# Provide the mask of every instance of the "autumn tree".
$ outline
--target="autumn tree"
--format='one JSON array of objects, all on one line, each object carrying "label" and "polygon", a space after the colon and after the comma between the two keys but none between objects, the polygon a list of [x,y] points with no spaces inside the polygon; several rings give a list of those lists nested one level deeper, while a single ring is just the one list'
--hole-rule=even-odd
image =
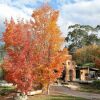
[{"label": "autumn tree", "polygon": [[22,21],[17,22],[16,24],[12,18],[11,20],[8,24],[8,22],[6,22],[6,29],[4,33],[3,34],[3,40],[5,43],[5,49],[7,54],[4,59],[3,67],[5,71],[5,80],[9,81],[7,82],[12,82],[15,86],[17,83],[17,89],[18,89],[23,92],[27,93],[27,91],[31,90],[32,86],[33,78],[33,73],[32,71],[33,67],[31,59],[32,57],[31,55],[32,51],[30,50],[32,46],[31,45],[31,36],[32,32],[31,29],[32,31],[31,24],[29,23],[25,23]]},{"label": "autumn tree", "polygon": [[[86,46],[82,48],[76,50],[75,55],[74,53],[73,57],[77,64],[82,66],[82,65],[90,63],[90,66],[94,66],[98,68],[99,68],[100,58],[100,46],[96,45],[88,45],[90,46]],[[91,65],[92,64],[94,65]]]},{"label": "autumn tree", "polygon": [[[41,8],[42,9],[37,9],[37,10],[33,12],[32,17],[36,20],[34,21],[36,22],[32,23],[34,31],[34,33],[37,33],[38,31],[38,35],[39,36],[34,38],[38,38],[36,40],[40,39],[38,37],[40,37],[41,37],[41,40],[37,41],[39,42],[37,46],[40,51],[36,53],[40,53],[41,57],[36,68],[38,68],[37,72],[36,72],[38,76],[37,78],[37,82],[39,82],[43,84],[43,85],[48,87],[50,83],[54,82],[57,77],[60,77],[61,73],[63,69],[63,67],[62,63],[65,62],[66,58],[67,58],[65,54],[66,54],[65,51],[62,51],[60,50],[63,40],[62,36],[61,38],[61,33],[58,26],[57,25],[57,20],[59,13],[59,12],[54,10],[50,7],[47,5],[46,5]],[[39,74],[41,75],[38,75]]]},{"label": "autumn tree", "polygon": [[94,62],[96,67],[100,69],[100,58],[95,58]]},{"label": "autumn tree", "polygon": [[5,43],[5,49],[7,53],[6,57],[4,59],[3,67],[5,71],[5,79],[9,82],[11,82],[15,84],[19,90],[26,93],[32,89],[33,84],[37,83],[41,83],[43,86],[48,88],[50,83],[54,82],[58,77],[60,77],[62,70],[63,72],[63,67],[62,62],[63,64],[66,60],[67,59],[66,52],[60,50],[63,40],[63,38],[61,38],[61,33],[58,26],[57,25],[57,20],[59,13],[58,11],[54,10],[50,7],[47,5],[45,5],[40,8],[35,10],[32,15],[33,19],[28,22],[24,22],[23,20],[16,23],[15,23],[13,19],[12,18],[10,22],[6,22],[6,30],[3,34],[3,40]]}]

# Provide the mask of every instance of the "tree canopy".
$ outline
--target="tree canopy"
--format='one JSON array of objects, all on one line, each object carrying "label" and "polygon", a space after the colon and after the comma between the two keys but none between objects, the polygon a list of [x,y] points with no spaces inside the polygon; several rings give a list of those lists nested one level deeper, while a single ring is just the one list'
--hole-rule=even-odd
[{"label": "tree canopy", "polygon": [[3,34],[3,40],[5,43],[5,47],[7,54],[5,58],[4,59],[3,67],[5,72],[5,79],[9,82],[11,82],[17,85],[17,89],[21,90],[21,91],[26,93],[31,90],[34,83],[41,83],[44,87],[49,84],[55,81],[60,76],[63,69],[63,67],[62,63],[64,63],[67,58],[66,56],[66,52],[60,50],[61,45],[64,40],[60,35],[61,35],[61,33],[58,26],[56,24],[59,13],[58,11],[54,10],[50,7],[47,5],[45,5],[40,8],[33,11],[32,17],[34,18],[34,21],[30,20],[29,22],[19,21],[16,23],[12,18],[10,22],[6,22],[6,29],[4,33]]},{"label": "tree canopy", "polygon": [[86,46],[82,48],[76,50],[76,51],[73,55],[74,60],[75,60],[78,65],[85,66],[89,65],[90,66],[94,66],[100,68],[100,46],[98,45],[88,45],[90,46]]},{"label": "tree canopy", "polygon": [[79,48],[83,48],[82,47],[94,44],[98,44],[96,45],[100,44],[100,37],[99,39],[98,34],[100,30],[100,26],[98,24],[95,28],[89,25],[84,25],[74,24],[76,25],[69,26],[68,30],[69,28],[69,31],[67,37],[65,39],[67,42],[68,47],[71,53],[72,52],[73,52]]}]

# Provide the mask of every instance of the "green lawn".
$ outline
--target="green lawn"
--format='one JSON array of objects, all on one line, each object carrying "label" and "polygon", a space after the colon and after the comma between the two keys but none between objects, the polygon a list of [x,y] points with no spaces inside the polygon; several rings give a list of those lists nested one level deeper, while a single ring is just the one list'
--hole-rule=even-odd
[{"label": "green lawn", "polygon": [[92,87],[91,85],[81,85],[80,91],[84,92],[88,92],[100,94],[100,89]]},{"label": "green lawn", "polygon": [[13,86],[8,86],[10,87],[6,86],[0,86],[0,95],[10,94],[8,93],[15,91],[15,87]]},{"label": "green lawn", "polygon": [[53,95],[49,96],[41,95],[37,95],[35,96],[31,96],[30,95],[29,100],[89,100],[87,99],[76,97],[64,95]]}]

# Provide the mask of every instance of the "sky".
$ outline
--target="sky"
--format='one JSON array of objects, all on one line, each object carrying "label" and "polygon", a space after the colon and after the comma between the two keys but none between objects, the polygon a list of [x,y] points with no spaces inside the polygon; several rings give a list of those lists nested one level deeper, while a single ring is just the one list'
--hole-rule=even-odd
[{"label": "sky", "polygon": [[47,2],[48,2],[49,5],[53,8],[57,10],[59,10],[60,14],[59,15],[58,21],[57,23],[60,28],[62,33],[63,33],[63,36],[66,36],[68,31],[67,30],[67,29],[69,25],[78,24],[92,25],[95,26],[98,24],[100,24],[100,0],[0,0],[0,32],[3,32],[4,30],[4,22],[5,18],[9,20],[12,16],[14,19],[15,20],[23,18],[26,20],[29,20],[31,17],[31,15],[33,11],[34,10],[42,5]]}]

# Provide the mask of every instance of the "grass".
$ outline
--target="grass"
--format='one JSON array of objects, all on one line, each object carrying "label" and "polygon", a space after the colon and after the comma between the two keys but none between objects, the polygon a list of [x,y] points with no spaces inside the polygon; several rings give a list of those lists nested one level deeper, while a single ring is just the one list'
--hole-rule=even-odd
[{"label": "grass", "polygon": [[80,91],[85,92],[90,92],[100,94],[100,89],[92,87],[91,85],[81,85]]},{"label": "grass", "polygon": [[52,95],[48,96],[44,95],[34,95],[36,96],[31,96],[30,95],[29,100],[87,100],[89,99],[79,98],[81,97],[76,97],[64,95]]},{"label": "grass", "polygon": [[12,90],[16,89],[15,88],[14,86],[8,86],[10,87],[6,86],[0,86],[0,91],[5,90],[9,90],[7,91]]},{"label": "grass", "polygon": [[13,86],[7,87],[9,86],[0,86],[0,95],[5,95],[9,93],[14,91],[15,89],[15,87]]},{"label": "grass", "polygon": [[[29,100],[88,100],[88,99],[80,98],[81,97],[67,96],[67,95],[63,95],[63,94],[62,95],[35,95],[35,96],[28,96],[29,97]],[[0,87],[1,92],[0,93],[2,93],[0,94],[1,96],[0,96],[0,100],[1,100],[1,98],[4,98],[2,100],[5,100],[5,98],[10,98],[11,97],[12,98],[11,96],[12,96],[12,93],[9,92],[12,91],[16,88],[12,86],[11,87],[6,87],[6,86],[5,87]],[[9,93],[10,93],[10,94]],[[8,94],[9,94],[9,95]],[[6,100],[7,100],[7,99]],[[12,100],[12,99],[11,100]]]},{"label": "grass", "polygon": [[[28,100],[87,100],[89,99],[79,98],[81,97],[76,97],[64,95],[48,95],[50,96],[46,95],[37,95],[33,96],[28,96]],[[13,95],[9,94],[11,95],[0,96],[0,100],[9,100],[13,100],[13,96],[12,98]],[[7,98],[8,98],[9,99],[7,99]]]}]

